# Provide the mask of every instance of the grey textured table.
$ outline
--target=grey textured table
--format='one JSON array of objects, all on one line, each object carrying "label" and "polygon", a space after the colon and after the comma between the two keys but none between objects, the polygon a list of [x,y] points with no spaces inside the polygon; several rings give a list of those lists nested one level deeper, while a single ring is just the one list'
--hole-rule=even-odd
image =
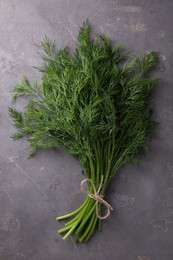
[{"label": "grey textured table", "polygon": [[[29,0],[0,0],[0,7],[0,260],[9,260],[27,259],[36,260],[98,260],[112,259],[119,260],[173,260],[173,159],[173,28],[173,0],[165,0],[125,1],[119,0]],[[157,87],[150,103],[154,109],[153,118],[159,122],[156,135],[151,144],[148,151],[137,167],[129,165],[121,170],[110,186],[107,194],[114,209],[110,218],[104,221],[102,233],[96,232],[91,242],[85,245],[75,245],[69,238],[65,243],[55,231],[63,225],[55,221],[56,216],[66,213],[80,205],[84,198],[79,189],[79,185],[82,180],[81,168],[78,161],[61,150],[40,150],[35,157],[28,159],[28,145],[25,139],[14,142],[9,138],[15,130],[9,117],[7,107],[10,106],[12,86],[24,75],[32,79],[39,79],[38,72],[31,67],[41,64],[37,54],[39,44],[45,34],[56,42],[59,48],[67,44],[74,46],[79,27],[87,17],[92,27],[92,33],[103,32],[107,34],[116,42],[121,42],[127,48],[141,55],[145,52],[154,50],[160,52],[160,64],[154,75],[162,77],[162,83]],[[25,100],[21,100],[15,105],[19,110],[25,105]]]}]

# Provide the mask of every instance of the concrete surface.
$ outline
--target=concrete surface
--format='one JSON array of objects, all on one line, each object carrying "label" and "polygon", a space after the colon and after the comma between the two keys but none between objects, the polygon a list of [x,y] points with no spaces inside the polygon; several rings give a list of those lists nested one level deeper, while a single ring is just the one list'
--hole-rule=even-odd
[{"label": "concrete surface", "polygon": [[[147,0],[143,1],[127,0],[48,0],[0,0],[0,7],[0,260],[7,260],[70,260],[103,260],[107,259],[124,260],[173,260],[173,159],[173,54],[173,0]],[[153,118],[159,122],[156,135],[153,140],[147,153],[142,159],[138,167],[128,166],[121,170],[110,186],[107,194],[109,197],[114,210],[109,219],[104,221],[102,233],[96,232],[91,242],[86,245],[75,245],[69,238],[65,243],[55,231],[63,225],[55,220],[56,216],[66,213],[80,205],[84,198],[80,193],[79,186],[82,177],[80,165],[77,160],[60,150],[41,150],[32,159],[27,159],[28,153],[28,145],[25,139],[14,142],[9,138],[14,131],[7,109],[10,104],[12,87],[24,74],[31,79],[39,79],[38,72],[34,70],[32,66],[39,65],[40,61],[36,52],[39,50],[39,45],[45,34],[56,42],[58,47],[63,47],[65,43],[74,46],[79,27],[88,18],[93,34],[99,31],[106,33],[116,42],[121,41],[127,49],[131,49],[138,54],[153,50],[159,51],[161,61],[155,74],[162,77],[163,81],[157,88],[151,102],[154,111]],[[25,103],[23,99],[15,106],[21,110]]]}]

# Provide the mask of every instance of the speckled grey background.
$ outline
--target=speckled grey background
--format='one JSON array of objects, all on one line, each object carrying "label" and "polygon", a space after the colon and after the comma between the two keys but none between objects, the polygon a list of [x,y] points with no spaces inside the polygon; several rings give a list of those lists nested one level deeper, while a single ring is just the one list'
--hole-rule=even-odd
[{"label": "speckled grey background", "polygon": [[[173,255],[173,157],[173,16],[173,0],[147,0],[143,1],[127,0],[29,0],[0,0],[0,260],[7,260],[70,260],[103,260],[107,259],[124,260],[173,260]],[[130,165],[122,169],[110,185],[107,195],[114,209],[110,218],[104,221],[102,233],[96,232],[91,242],[86,245],[75,245],[69,238],[65,243],[55,231],[63,225],[55,221],[56,216],[66,213],[76,208],[83,201],[84,197],[79,190],[79,185],[82,180],[81,168],[77,160],[69,156],[63,150],[40,150],[35,157],[28,159],[28,145],[25,139],[14,142],[9,138],[15,130],[9,117],[7,107],[10,106],[12,86],[24,75],[32,79],[39,79],[40,75],[32,66],[40,65],[40,60],[36,52],[39,51],[39,44],[45,35],[56,41],[58,48],[63,47],[65,43],[73,47],[79,27],[87,18],[92,27],[92,35],[100,31],[106,33],[116,42],[121,41],[125,47],[140,55],[144,52],[154,50],[160,52],[160,64],[154,74],[162,78],[162,82],[156,89],[151,101],[151,105],[154,109],[153,118],[159,122],[156,134],[146,155],[142,157],[140,163],[136,168]],[[25,104],[25,100],[20,100],[15,106],[21,110]]]}]

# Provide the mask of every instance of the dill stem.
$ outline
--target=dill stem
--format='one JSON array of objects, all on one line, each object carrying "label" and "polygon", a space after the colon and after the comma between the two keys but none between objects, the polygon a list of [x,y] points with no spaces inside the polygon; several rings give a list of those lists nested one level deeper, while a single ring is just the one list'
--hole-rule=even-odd
[{"label": "dill stem", "polygon": [[80,225],[76,231],[75,233],[78,235],[84,226],[85,224],[86,223],[93,212],[96,206],[96,205],[95,201],[93,206],[93,202],[91,203],[90,204],[90,208],[88,205],[87,211],[89,211],[86,215],[86,217],[85,215]]},{"label": "dill stem", "polygon": [[84,207],[88,200],[88,197],[81,206],[74,211],[65,215],[57,217],[56,220],[61,221],[59,220],[63,220],[67,218],[71,217],[75,215],[79,212],[80,212],[80,210]]},{"label": "dill stem", "polygon": [[79,241],[82,242],[86,237],[92,228],[94,221],[96,217],[96,213],[94,212],[92,215],[91,219],[88,226],[87,227],[85,231],[81,237],[80,237]]}]

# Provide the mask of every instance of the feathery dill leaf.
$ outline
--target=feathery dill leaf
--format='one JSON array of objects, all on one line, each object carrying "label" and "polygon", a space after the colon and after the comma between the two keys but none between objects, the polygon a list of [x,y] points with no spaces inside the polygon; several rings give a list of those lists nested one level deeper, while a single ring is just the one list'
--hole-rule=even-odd
[{"label": "feathery dill leaf", "polygon": [[[148,103],[148,99],[153,88],[159,80],[150,78],[148,73],[154,68],[158,61],[158,57],[157,53],[153,52],[146,54],[140,59],[136,55],[130,59],[119,44],[112,46],[111,40],[106,35],[98,35],[95,40],[90,41],[90,29],[88,24],[84,23],[79,32],[77,39],[77,46],[73,54],[70,54],[67,47],[59,51],[56,50],[55,43],[51,41],[46,37],[42,43],[43,53],[40,54],[44,62],[43,67],[38,68],[42,73],[42,81],[38,84],[34,81],[32,85],[25,77],[21,83],[16,85],[13,90],[13,101],[16,101],[18,96],[31,96],[23,113],[17,111],[11,108],[9,110],[10,115],[19,131],[12,137],[15,139],[27,135],[31,150],[30,155],[34,154],[38,148],[64,147],[70,153],[78,158],[82,166],[85,177],[91,179],[95,186],[99,186],[101,176],[104,175],[103,184],[101,190],[101,195],[104,195],[108,184],[120,167],[129,162],[136,163],[138,158],[138,154],[145,150],[147,146],[149,138],[153,132],[154,123],[151,118],[151,111]],[[86,242],[90,239],[97,225],[101,228],[101,220],[97,217],[95,212],[96,202],[88,196],[85,201],[79,209],[62,217],[57,217],[58,220],[70,217],[74,217],[74,219],[66,224],[66,226],[58,231],[60,233],[66,233],[64,240],[72,233],[75,233],[74,241]],[[89,190],[92,191],[92,186],[89,184]]]}]

